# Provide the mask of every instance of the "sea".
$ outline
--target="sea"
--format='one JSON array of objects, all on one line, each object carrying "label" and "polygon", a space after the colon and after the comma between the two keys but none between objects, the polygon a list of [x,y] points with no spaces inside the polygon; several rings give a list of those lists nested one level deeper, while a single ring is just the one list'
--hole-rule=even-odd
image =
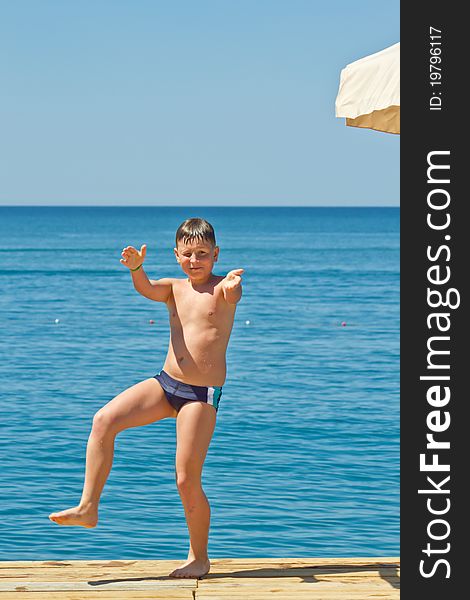
[{"label": "sea", "polygon": [[0,206],[0,396],[0,560],[135,559],[186,559],[189,537],[175,481],[175,418],[127,430],[116,437],[113,469],[104,489],[97,528],[65,527],[50,523],[48,513],[77,505],[83,485],[86,446],[94,414],[121,391],[157,373],[163,365],[169,338],[166,306],[141,297],[134,289],[127,269],[119,261],[123,246],[147,244],[146,270],[151,278],[183,276],[173,254],[175,230],[186,217],[203,217],[213,224],[221,254],[213,273],[217,274],[243,267],[243,296],[237,308],[227,356],[228,373],[203,474],[203,486],[211,504],[210,557],[346,557],[399,556],[399,208],[237,207],[118,207]]}]

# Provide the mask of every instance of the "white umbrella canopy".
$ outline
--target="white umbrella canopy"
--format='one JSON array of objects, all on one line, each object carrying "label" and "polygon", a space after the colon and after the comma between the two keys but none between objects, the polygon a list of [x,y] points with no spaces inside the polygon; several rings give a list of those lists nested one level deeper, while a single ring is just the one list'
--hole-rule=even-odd
[{"label": "white umbrella canopy", "polygon": [[381,51],[349,64],[341,71],[340,86],[336,101],[336,116],[346,118],[346,125],[356,127],[367,128],[390,133],[400,134],[400,42]]}]

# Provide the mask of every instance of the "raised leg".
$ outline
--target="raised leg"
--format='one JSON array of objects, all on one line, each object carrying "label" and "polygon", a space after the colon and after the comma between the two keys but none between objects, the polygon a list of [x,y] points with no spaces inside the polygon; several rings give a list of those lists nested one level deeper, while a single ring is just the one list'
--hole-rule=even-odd
[{"label": "raised leg", "polygon": [[216,423],[216,412],[213,406],[200,402],[191,402],[184,405],[178,414],[176,426],[177,434],[176,469],[177,486],[184,507],[190,540],[190,547],[187,560],[181,567],[170,573],[171,577],[198,578],[209,572],[210,566],[208,555],[208,540],[210,521],[210,507],[206,496],[202,488],[201,479],[203,465]]},{"label": "raised leg", "polygon": [[176,411],[169,403],[158,381],[152,378],[143,381],[125,390],[100,409],[94,416],[92,428],[87,445],[85,481],[81,500],[78,506],[49,515],[50,520],[61,525],[77,525],[89,528],[95,527],[98,521],[98,507],[101,494],[111,469],[113,460],[115,436],[121,431],[130,428],[149,424],[167,417],[176,417]]}]

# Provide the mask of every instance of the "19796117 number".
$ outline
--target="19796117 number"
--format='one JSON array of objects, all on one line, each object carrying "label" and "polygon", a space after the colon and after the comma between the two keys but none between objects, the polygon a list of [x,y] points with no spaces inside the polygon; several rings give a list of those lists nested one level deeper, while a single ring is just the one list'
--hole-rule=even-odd
[{"label": "19796117 number", "polygon": [[442,33],[440,29],[430,27],[429,31],[430,41],[429,77],[429,83],[433,91],[429,103],[430,110],[442,110],[442,96],[438,86],[441,86],[442,80],[441,66],[442,60],[441,55],[442,51],[441,46]]}]

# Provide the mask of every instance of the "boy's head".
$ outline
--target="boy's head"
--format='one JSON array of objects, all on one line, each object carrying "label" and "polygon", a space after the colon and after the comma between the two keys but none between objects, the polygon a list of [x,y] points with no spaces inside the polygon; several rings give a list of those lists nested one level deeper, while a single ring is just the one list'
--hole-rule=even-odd
[{"label": "boy's head", "polygon": [[176,247],[181,240],[185,243],[189,241],[205,241],[209,243],[214,247],[216,247],[215,233],[212,225],[202,218],[191,218],[184,221],[178,228],[176,234]]},{"label": "boy's head", "polygon": [[216,243],[215,234],[212,225],[202,218],[192,218],[184,221],[178,228],[176,235],[176,246],[174,250],[177,262],[180,264],[184,272],[192,279],[202,281],[211,275],[213,264],[217,262],[219,249]]}]

